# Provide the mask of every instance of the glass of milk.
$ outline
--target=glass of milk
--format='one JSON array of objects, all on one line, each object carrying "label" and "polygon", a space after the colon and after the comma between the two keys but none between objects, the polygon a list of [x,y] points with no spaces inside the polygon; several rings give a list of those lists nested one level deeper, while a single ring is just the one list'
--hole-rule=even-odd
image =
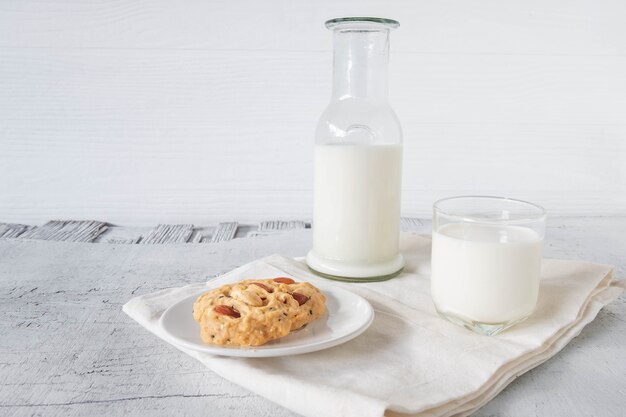
[{"label": "glass of milk", "polygon": [[439,200],[434,204],[433,223],[431,290],[433,301],[439,314],[450,321],[482,334],[493,335],[524,320],[532,314],[537,302],[541,264],[543,240],[545,232],[546,212],[542,207],[528,202],[508,198],[480,196],[462,196]]},{"label": "glass of milk", "polygon": [[388,101],[389,32],[400,25],[395,20],[367,17],[349,17],[329,20],[325,26],[333,31],[334,48],[332,97],[328,106],[320,118],[316,131],[314,189],[313,247],[307,256],[307,265],[321,276],[344,281],[376,281],[391,278],[401,271],[405,262],[399,250],[399,235],[402,167],[402,130],[397,117]]}]

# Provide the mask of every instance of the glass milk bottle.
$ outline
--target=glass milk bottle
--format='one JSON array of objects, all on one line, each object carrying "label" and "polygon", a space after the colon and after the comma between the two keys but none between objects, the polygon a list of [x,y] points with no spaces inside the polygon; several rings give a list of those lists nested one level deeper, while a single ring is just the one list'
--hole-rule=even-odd
[{"label": "glass milk bottle", "polygon": [[334,32],[334,63],[332,99],[321,117],[316,130],[314,192],[313,247],[307,256],[307,264],[314,271],[330,278],[348,281],[376,281],[391,278],[402,270],[405,261],[399,251],[399,236],[402,154],[402,137],[401,126],[387,99],[389,32],[399,26],[398,22],[391,19],[351,17],[327,21],[325,26]]}]

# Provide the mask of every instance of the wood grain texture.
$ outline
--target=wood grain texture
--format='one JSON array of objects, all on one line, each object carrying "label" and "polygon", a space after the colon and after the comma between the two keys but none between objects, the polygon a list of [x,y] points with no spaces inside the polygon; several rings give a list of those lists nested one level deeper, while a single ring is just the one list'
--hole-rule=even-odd
[{"label": "wood grain texture", "polygon": [[[70,221],[52,220],[40,226],[29,227],[15,237],[19,239],[28,239],[60,241],[85,242],[92,242],[98,238],[102,233],[106,232],[108,226],[105,222],[91,221]],[[5,237],[12,237],[10,236],[2,236]]]},{"label": "wood grain texture", "polygon": [[184,225],[159,225],[153,229],[145,236],[141,239],[139,243],[146,244],[180,243],[187,243],[193,233],[193,224],[186,224]]},{"label": "wood grain texture", "polygon": [[[220,223],[214,226],[180,225],[160,225],[150,228],[114,226],[106,223],[94,221],[57,220],[48,222],[40,226],[0,223],[0,238],[14,238],[34,240],[68,241],[119,244],[139,244],[216,243],[240,237],[273,236],[288,230],[311,228],[310,222],[299,220],[268,220],[255,225],[240,225],[236,222],[230,222]],[[401,231],[413,233],[423,230],[423,221],[417,218],[401,217]]]},{"label": "wood grain texture", "polygon": [[[305,254],[310,246],[310,230],[286,231],[280,235],[197,245],[107,245],[10,239],[0,240],[0,340],[0,414],[9,417],[40,415],[51,416],[175,416],[198,415],[235,416],[289,416],[293,414],[220,378],[171,346],[160,342],[122,313],[121,305],[135,295],[203,280],[265,255],[276,253],[292,256]],[[521,376],[476,415],[481,417],[522,415],[553,416],[621,416],[623,412],[623,388],[626,381],[626,364],[621,357],[626,340],[626,301],[623,297],[607,307],[561,352],[548,362]],[[546,256],[587,260],[615,265],[617,278],[626,276],[624,232],[626,228],[625,218],[567,218],[550,220],[546,244]],[[430,224],[425,220],[418,223],[428,232]]]},{"label": "wood grain texture", "polygon": [[626,215],[626,48],[625,3],[611,0],[570,2],[565,0],[496,2],[487,0],[418,3],[406,0],[388,3],[381,0],[334,2],[279,1],[255,2],[109,0],[101,1],[4,1],[0,7],[0,221],[34,223],[52,218],[99,219],[121,224],[256,222],[270,218],[312,218],[312,152],[314,125],[330,97],[331,35],[321,25],[326,18],[349,14],[381,15],[399,18],[403,26],[391,36],[390,99],[403,125],[405,138],[403,215],[427,216],[435,199],[454,194],[497,194],[529,199],[545,205],[555,215]]}]

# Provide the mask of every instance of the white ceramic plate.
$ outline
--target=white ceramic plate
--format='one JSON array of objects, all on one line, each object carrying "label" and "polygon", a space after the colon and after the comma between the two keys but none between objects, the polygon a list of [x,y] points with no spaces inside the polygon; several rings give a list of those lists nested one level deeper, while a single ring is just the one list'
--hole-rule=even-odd
[{"label": "white ceramic plate", "polygon": [[204,344],[200,337],[199,326],[192,317],[193,305],[198,296],[212,287],[208,287],[200,293],[182,300],[167,309],[160,319],[160,325],[167,339],[172,343],[182,347],[215,355],[242,357],[271,357],[293,355],[316,351],[339,345],[356,337],[365,331],[373,321],[374,311],[370,304],[363,298],[344,289],[328,286],[315,285],[327,296],[327,313],[323,316],[307,325],[303,328],[284,337],[253,348],[220,347]]}]

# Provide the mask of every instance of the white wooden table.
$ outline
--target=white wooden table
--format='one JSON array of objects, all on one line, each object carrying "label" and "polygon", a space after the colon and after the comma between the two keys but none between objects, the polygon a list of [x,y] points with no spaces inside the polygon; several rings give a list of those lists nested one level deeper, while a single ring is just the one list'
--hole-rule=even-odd
[{"label": "white wooden table", "polygon": [[[264,255],[277,252],[290,256],[303,255],[310,246],[310,229],[298,229],[270,236],[236,239],[219,243],[144,245],[63,242],[7,238],[0,241],[0,416],[123,416],[294,416],[290,412],[217,376],[174,348],[161,342],[122,313],[121,305],[133,296],[204,279]],[[623,354],[626,343],[626,299],[622,298],[603,310],[593,322],[557,356],[539,367],[521,376],[494,400],[475,415],[481,416],[622,416],[626,407],[626,361]],[[551,218],[545,254],[551,257],[583,259],[615,265],[617,277],[626,277],[626,218]],[[429,233],[429,223],[425,221],[418,232]],[[107,261],[113,258],[124,261],[114,264]]]}]

